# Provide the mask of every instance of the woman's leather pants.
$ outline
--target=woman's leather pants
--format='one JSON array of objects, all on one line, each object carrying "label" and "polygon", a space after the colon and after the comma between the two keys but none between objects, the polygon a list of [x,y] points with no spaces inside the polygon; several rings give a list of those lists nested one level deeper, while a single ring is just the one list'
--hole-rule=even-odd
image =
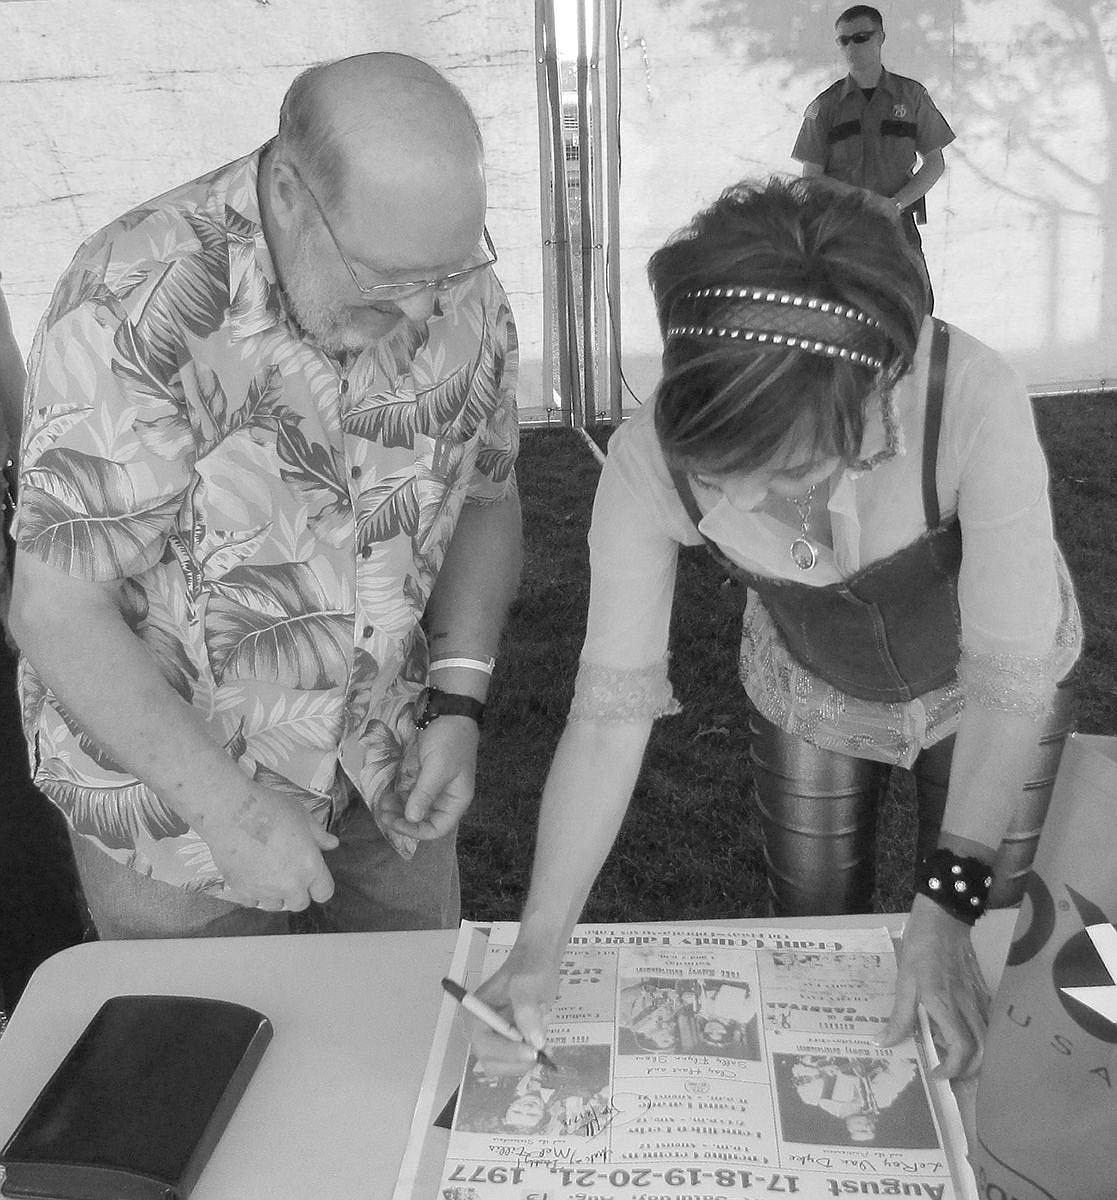
[{"label": "woman's leather pants", "polygon": [[[750,754],[765,845],[765,860],[776,916],[798,916],[870,912],[875,883],[877,818],[892,767],[814,746],[800,737],[782,732],[753,709],[750,713]],[[1001,907],[1020,902],[1047,809],[1065,739],[1073,726],[1075,686],[1071,675],[1058,686],[1056,698],[1042,725],[1021,799],[997,856],[991,905]],[[921,752],[913,765],[918,817],[916,840],[917,861],[935,847],[945,806],[954,741],[953,736]]]}]

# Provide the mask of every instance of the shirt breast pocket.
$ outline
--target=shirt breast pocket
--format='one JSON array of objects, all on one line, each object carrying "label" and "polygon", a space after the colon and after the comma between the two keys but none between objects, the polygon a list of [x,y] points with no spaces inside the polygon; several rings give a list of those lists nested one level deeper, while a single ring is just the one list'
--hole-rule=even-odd
[{"label": "shirt breast pocket", "polygon": [[881,121],[880,132],[882,140],[888,140],[900,143],[906,140],[914,150],[918,132],[917,127],[914,122],[895,119],[889,119]]},{"label": "shirt breast pocket", "polygon": [[860,162],[862,147],[862,126],[860,120],[849,120],[835,125],[827,134],[828,166],[831,170],[855,167]]}]

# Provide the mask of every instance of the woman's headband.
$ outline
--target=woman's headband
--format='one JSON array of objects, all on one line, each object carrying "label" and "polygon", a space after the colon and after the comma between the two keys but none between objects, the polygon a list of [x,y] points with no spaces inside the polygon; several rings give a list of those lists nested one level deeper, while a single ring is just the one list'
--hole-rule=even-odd
[{"label": "woman's headband", "polygon": [[672,306],[666,337],[727,338],[793,348],[822,356],[840,358],[879,371],[886,361],[880,355],[885,338],[879,320],[851,306],[787,292],[762,288],[720,286],[686,291]]}]

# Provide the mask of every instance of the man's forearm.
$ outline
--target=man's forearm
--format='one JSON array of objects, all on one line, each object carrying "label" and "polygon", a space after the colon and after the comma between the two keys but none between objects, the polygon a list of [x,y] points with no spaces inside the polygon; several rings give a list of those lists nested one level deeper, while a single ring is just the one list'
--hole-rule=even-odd
[{"label": "man's forearm", "polygon": [[[199,712],[173,690],[141,642],[126,625],[109,589],[74,581],[35,562],[20,559],[13,598],[12,629],[21,649],[71,717],[119,766],[149,786],[166,805],[199,829],[213,816],[234,808],[250,781],[211,736]],[[37,576],[38,587],[28,586],[28,575]],[[48,586],[49,602],[39,588]]]},{"label": "man's forearm", "polygon": [[[426,608],[425,619],[432,659],[451,657],[483,659],[496,653],[507,612],[518,588],[522,561],[520,504],[517,495],[494,505],[465,505]],[[484,700],[489,677],[478,671],[452,667],[438,670],[433,680],[445,691],[464,692]]]},{"label": "man's forearm", "polygon": [[5,299],[0,292],[0,441],[3,445],[0,467],[4,465],[9,457],[14,461],[18,459],[19,443],[22,420],[23,397],[26,380],[26,375],[22,357],[15,341]]}]

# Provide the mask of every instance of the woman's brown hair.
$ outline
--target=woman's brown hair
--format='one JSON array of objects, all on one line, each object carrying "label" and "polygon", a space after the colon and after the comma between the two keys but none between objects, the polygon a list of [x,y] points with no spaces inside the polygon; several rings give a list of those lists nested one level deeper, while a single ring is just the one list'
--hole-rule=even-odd
[{"label": "woman's brown hair", "polygon": [[[777,179],[734,185],[650,257],[648,271],[664,341],[661,379],[655,398],[655,425],[666,457],[673,466],[717,473],[754,470],[799,447],[820,458],[835,455],[847,462],[855,461],[862,441],[866,401],[910,370],[929,301],[929,287],[924,270],[881,198],[838,190],[824,181]],[[734,300],[693,293],[728,289],[766,289],[854,310],[868,319],[855,326],[859,353],[851,357],[813,353],[796,346],[705,335],[694,331],[732,321]],[[805,329],[825,321],[817,313],[783,307],[774,318],[777,323],[803,319]],[[855,360],[858,356],[881,362],[879,367]]]}]

